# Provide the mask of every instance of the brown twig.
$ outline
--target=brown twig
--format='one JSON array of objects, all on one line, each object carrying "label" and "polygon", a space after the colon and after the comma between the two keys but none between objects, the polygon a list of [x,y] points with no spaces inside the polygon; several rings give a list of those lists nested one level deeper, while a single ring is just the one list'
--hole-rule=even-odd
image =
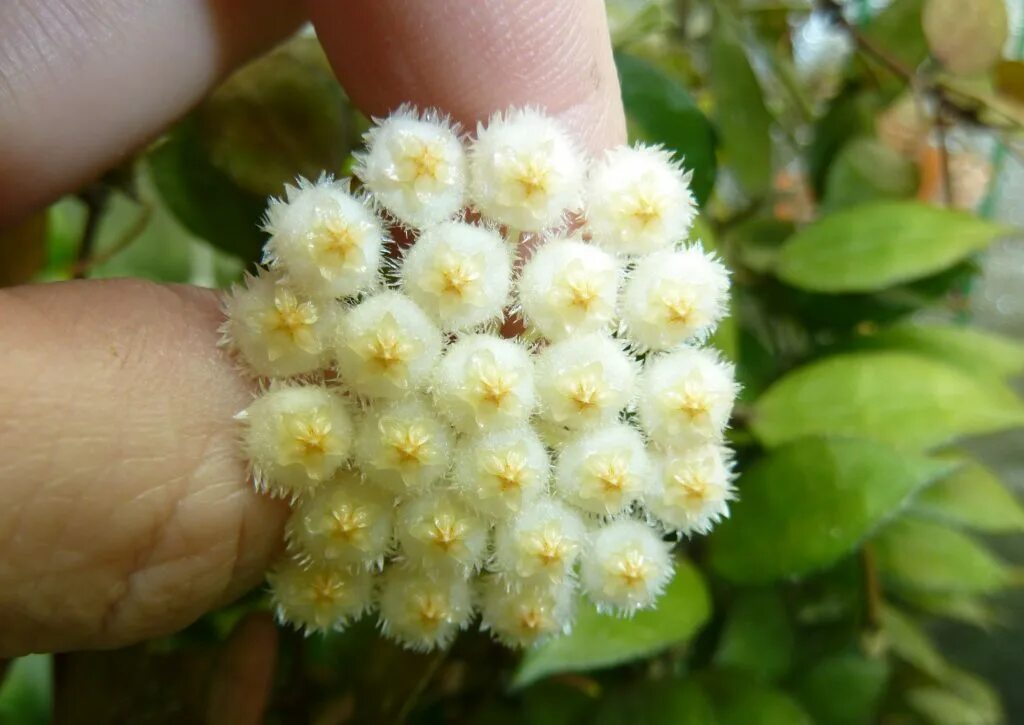
[{"label": "brown twig", "polygon": [[867,543],[861,549],[861,559],[864,581],[865,612],[867,625],[872,630],[876,630],[882,627],[882,610],[884,605],[882,591],[878,575],[875,554],[871,544]]},{"label": "brown twig", "polygon": [[102,182],[88,186],[79,196],[85,204],[87,209],[85,224],[72,273],[73,278],[80,279],[84,277],[93,254],[100,221],[110,196],[110,189]]}]

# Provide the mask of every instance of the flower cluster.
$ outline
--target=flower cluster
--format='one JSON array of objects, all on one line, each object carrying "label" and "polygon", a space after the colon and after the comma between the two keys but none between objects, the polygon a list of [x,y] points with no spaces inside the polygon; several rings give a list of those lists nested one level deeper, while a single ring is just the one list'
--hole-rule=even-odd
[{"label": "flower cluster", "polygon": [[[356,166],[357,181],[303,180],[268,207],[265,265],[228,297],[225,339],[263,384],[260,396],[242,413],[245,449],[258,488],[294,504],[287,530],[288,554],[269,575],[279,619],[312,632],[338,629],[374,610],[384,633],[412,649],[444,647],[479,614],[480,626],[508,646],[526,646],[570,629],[580,591],[602,611],[624,615],[653,606],[673,573],[672,538],[706,532],[729,511],[733,461],[722,440],[737,390],[733,368],[704,343],[727,311],[728,274],[716,257],[688,241],[695,212],[688,175],[668,152],[652,146],[621,147],[590,161],[558,122],[530,108],[495,115],[470,138],[440,115],[404,108],[371,128]],[[522,263],[520,249],[534,249]]]}]

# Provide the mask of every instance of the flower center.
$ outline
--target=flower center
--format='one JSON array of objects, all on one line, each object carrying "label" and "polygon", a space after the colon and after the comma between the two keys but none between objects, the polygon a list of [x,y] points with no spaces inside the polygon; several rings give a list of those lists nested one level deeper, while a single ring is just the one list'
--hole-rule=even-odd
[{"label": "flower center", "polygon": [[636,587],[645,581],[649,575],[650,565],[639,552],[631,551],[619,563],[617,573],[621,580],[629,587]]}]

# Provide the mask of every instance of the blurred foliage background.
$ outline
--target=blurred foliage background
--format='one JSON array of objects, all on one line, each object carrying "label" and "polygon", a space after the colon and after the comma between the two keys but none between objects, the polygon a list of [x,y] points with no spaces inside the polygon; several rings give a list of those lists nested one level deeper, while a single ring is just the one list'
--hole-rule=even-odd
[{"label": "blurred foliage background", "polygon": [[[984,328],[1024,329],[1024,254],[1019,241],[1024,115],[1024,7],[1015,0],[608,0],[608,9],[632,137],[664,144],[686,157],[704,213],[698,236],[724,256],[735,275],[734,311],[716,341],[738,365],[745,391],[730,433],[740,457],[739,501],[730,520],[707,539],[682,543],[678,575],[657,610],[626,621],[582,612],[573,634],[518,657],[470,633],[441,655],[413,655],[378,639],[370,624],[330,638],[307,638],[274,628],[261,590],[172,637],[119,651],[28,657],[8,663],[0,690],[0,722],[253,722],[363,722],[835,724],[865,723],[959,725],[1024,721],[1024,599],[1019,592],[1024,512],[1013,489],[1024,487],[1019,376],[1024,369],[1024,345]],[[298,174],[345,173],[366,121],[348,104],[313,37],[307,32],[241,70],[151,148],[1,237],[0,247],[44,239],[45,256],[5,268],[0,283],[122,276],[223,287],[238,279],[265,241],[256,228],[266,199]]]}]

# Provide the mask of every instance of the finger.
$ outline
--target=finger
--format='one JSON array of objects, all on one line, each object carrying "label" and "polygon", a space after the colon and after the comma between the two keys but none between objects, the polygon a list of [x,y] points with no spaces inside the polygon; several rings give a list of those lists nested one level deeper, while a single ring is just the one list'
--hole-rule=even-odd
[{"label": "finger", "polygon": [[32,651],[116,646],[173,631],[257,583],[280,544],[284,509],[254,492],[248,481],[232,416],[246,405],[252,393],[217,344],[220,313],[215,295],[209,291],[123,280],[12,288],[0,292],[0,332],[6,353],[0,358],[0,501],[0,658]]},{"label": "finger", "polygon": [[196,103],[227,71],[293,31],[301,21],[301,4],[284,0],[150,0],[142,3],[119,0],[3,0],[0,4],[0,170],[0,228],[52,198],[73,189],[123,158]]},{"label": "finger", "polygon": [[344,87],[362,110],[381,116],[404,102],[443,109],[471,128],[493,112],[512,106],[537,105],[562,118],[593,152],[625,141],[625,122],[602,0],[520,0],[513,2],[470,0],[434,0],[412,4],[403,0],[310,0],[309,7],[319,36]]}]

